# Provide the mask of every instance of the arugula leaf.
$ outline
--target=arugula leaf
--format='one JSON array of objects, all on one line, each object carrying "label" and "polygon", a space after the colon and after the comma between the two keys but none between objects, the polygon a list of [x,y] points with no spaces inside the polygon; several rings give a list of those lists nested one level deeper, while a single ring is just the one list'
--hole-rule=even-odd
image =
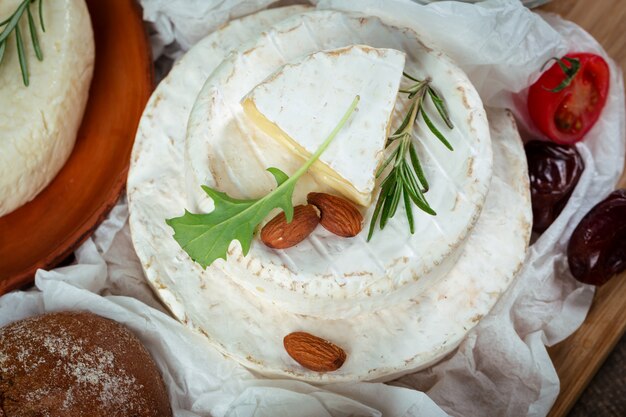
[{"label": "arugula leaf", "polygon": [[292,221],[293,215],[292,195],[298,180],[320,156],[324,152],[352,114],[361,98],[357,95],[338,124],[311,157],[290,177],[278,168],[271,167],[267,170],[273,175],[277,183],[277,188],[260,199],[241,200],[232,198],[225,193],[213,189],[207,186],[201,186],[205,192],[214,202],[214,210],[207,214],[193,214],[186,210],[183,216],[165,220],[167,224],[174,229],[174,238],[195,262],[206,268],[218,259],[227,259],[228,247],[233,240],[238,240],[241,244],[244,256],[249,252],[255,229],[267,216],[272,209],[279,208],[284,211],[288,222]]}]

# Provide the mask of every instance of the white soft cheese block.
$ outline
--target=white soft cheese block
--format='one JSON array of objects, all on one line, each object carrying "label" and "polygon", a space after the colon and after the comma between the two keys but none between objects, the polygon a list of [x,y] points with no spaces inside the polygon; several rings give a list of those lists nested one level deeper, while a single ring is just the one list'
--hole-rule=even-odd
[{"label": "white soft cheese block", "polygon": [[[84,0],[55,0],[44,2],[43,11],[46,30],[44,34],[38,26],[39,39],[44,57],[43,63],[37,60],[32,48],[26,15],[22,18],[21,27],[24,39],[30,75],[30,87],[23,86],[14,35],[10,37],[5,56],[0,68],[0,216],[7,214],[34,198],[53,179],[64,164],[72,151],[86,103],[94,65],[94,43],[90,17]],[[0,21],[11,14],[22,1],[14,0],[1,0],[0,5]],[[30,7],[37,23],[39,19],[36,4]]]},{"label": "white soft cheese block", "polygon": [[342,48],[317,52],[296,63],[285,65],[253,89],[242,101],[244,111],[260,128],[284,145],[302,160],[306,160],[314,153],[337,124],[344,112],[356,96],[360,96],[360,102],[355,112],[328,148],[311,168],[312,173],[342,194],[364,207],[370,204],[375,183],[375,174],[383,156],[390,123],[405,63],[405,54],[399,50],[378,48],[361,45],[354,45]]}]

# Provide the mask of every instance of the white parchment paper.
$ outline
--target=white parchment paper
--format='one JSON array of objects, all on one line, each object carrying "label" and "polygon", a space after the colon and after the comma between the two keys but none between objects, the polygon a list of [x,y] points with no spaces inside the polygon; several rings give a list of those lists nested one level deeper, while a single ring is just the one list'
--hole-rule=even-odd
[{"label": "white parchment paper", "polygon": [[[12,293],[0,297],[0,325],[47,311],[86,310],[128,325],[149,349],[166,381],[176,416],[446,416],[541,416],[547,414],[558,393],[559,382],[545,347],[564,339],[582,323],[593,298],[593,288],[576,282],[569,273],[563,252],[571,232],[585,212],[614,188],[624,163],[624,98],[621,72],[611,60],[612,75],[609,100],[600,120],[579,146],[587,167],[562,216],[532,245],[523,271],[496,306],[471,332],[455,352],[434,367],[388,384],[360,383],[317,387],[297,381],[263,379],[216,352],[205,339],[168,316],[147,285],[130,241],[127,206],[124,197],[90,239],[77,250],[75,265],[37,273],[35,290]],[[385,20],[414,28],[433,44],[447,52],[467,72],[488,106],[512,108],[528,137],[539,136],[528,123],[525,102],[526,87],[538,77],[540,67],[550,56],[560,56],[567,51],[594,51],[607,57],[598,44],[579,27],[550,15],[541,17],[523,8],[517,0],[489,0],[478,5],[444,2],[423,6],[403,0],[321,0],[317,7],[357,11],[380,16]],[[142,0],[145,19],[153,23],[152,39],[156,58],[163,52],[174,58],[227,20],[267,6],[272,1],[216,0]]]}]

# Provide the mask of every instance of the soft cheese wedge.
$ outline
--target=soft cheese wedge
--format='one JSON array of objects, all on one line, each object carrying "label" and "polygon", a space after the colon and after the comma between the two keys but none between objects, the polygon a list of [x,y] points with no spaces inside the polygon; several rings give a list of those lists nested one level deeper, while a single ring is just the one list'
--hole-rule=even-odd
[{"label": "soft cheese wedge", "polygon": [[[90,16],[84,0],[55,0],[45,2],[42,9],[46,30],[45,34],[37,25],[40,46],[44,57],[43,63],[37,60],[32,48],[28,20],[25,13],[19,23],[24,41],[30,76],[30,87],[24,87],[14,34],[10,36],[0,68],[0,216],[7,214],[31,200],[51,182],[67,160],[73,148],[86,104],[94,65],[94,42]],[[1,0],[0,5],[0,21],[11,15],[23,2],[19,0]],[[39,22],[38,9],[36,3],[30,6],[35,20]]]},{"label": "soft cheese wedge", "polygon": [[392,49],[382,49],[359,45],[354,45],[338,49],[327,50],[311,54],[298,63],[285,65],[252,90],[242,101],[245,113],[261,129],[287,147],[302,159],[307,159],[319,146],[336,125],[343,112],[358,94],[361,98],[359,106],[349,121],[311,170],[315,176],[358,204],[365,206],[370,204],[375,182],[375,174],[383,155],[391,119],[405,62],[405,53]]}]

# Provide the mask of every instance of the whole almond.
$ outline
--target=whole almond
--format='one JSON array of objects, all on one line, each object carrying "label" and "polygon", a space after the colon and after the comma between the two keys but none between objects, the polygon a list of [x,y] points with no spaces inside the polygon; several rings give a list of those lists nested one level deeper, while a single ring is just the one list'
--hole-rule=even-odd
[{"label": "whole almond", "polygon": [[304,367],[311,370],[319,372],[329,372],[337,370],[342,366],[346,359],[346,354],[343,349],[328,341],[321,338],[305,332],[294,332],[286,336],[283,341],[287,353],[297,362]]},{"label": "whole almond", "polygon": [[315,228],[319,222],[319,217],[315,208],[311,205],[300,205],[295,207],[292,221],[287,223],[284,211],[276,216],[261,229],[261,240],[268,246],[275,249],[283,249],[291,247],[303,241]]},{"label": "whole almond", "polygon": [[308,203],[316,206],[320,211],[321,218],[320,222],[325,229],[339,236],[346,237],[355,237],[362,229],[363,217],[356,207],[352,203],[345,199],[340,197],[324,193],[308,193],[307,199]]}]

